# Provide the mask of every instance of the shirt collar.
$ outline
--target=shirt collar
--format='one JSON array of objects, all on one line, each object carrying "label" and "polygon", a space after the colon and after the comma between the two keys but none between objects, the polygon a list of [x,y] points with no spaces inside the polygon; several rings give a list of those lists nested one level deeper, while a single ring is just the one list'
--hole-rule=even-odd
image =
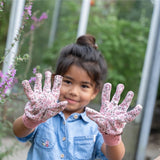
[{"label": "shirt collar", "polygon": [[[70,115],[69,119],[73,117],[78,116],[78,118],[76,119],[82,118],[82,120],[88,123],[89,121],[90,123],[90,119],[87,117],[86,112],[85,110],[83,113],[74,113],[71,115]],[[60,112],[59,115],[65,119],[64,116],[63,112]]]},{"label": "shirt collar", "polygon": [[80,114],[83,120],[88,123],[90,120],[86,114],[86,111],[84,111],[84,112]]}]

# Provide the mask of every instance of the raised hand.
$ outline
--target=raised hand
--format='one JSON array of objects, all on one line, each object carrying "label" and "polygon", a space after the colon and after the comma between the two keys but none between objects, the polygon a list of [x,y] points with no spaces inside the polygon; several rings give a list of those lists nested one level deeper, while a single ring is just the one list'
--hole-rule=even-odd
[{"label": "raised hand", "polygon": [[29,128],[33,128],[37,126],[39,124],[46,121],[48,119],[57,114],[61,111],[63,111],[67,104],[67,101],[58,102],[59,97],[60,93],[60,89],[62,81],[62,76],[58,75],[57,74],[54,78],[54,82],[52,90],[51,89],[51,72],[47,71],[45,73],[45,80],[43,90],[42,89],[42,75],[39,73],[36,74],[36,79],[34,87],[34,90],[32,90],[28,80],[24,80],[22,83],[24,90],[25,93],[29,101],[26,105],[25,108],[25,112],[23,116],[23,121],[26,127]]},{"label": "raised hand", "polygon": [[127,123],[133,121],[140,112],[142,110],[142,106],[138,105],[133,109],[129,111],[127,111],[134,95],[135,94],[131,91],[128,92],[125,98],[122,103],[118,105],[120,98],[120,96],[124,88],[124,86],[123,84],[119,84],[117,87],[116,91],[111,101],[110,100],[111,89],[111,85],[110,83],[106,83],[103,88],[102,93],[102,105],[100,111],[101,112],[98,112],[94,110],[87,107],[86,108],[86,113],[90,119],[91,119],[97,123],[101,132],[110,135],[118,135],[122,134],[124,128],[126,124]]}]

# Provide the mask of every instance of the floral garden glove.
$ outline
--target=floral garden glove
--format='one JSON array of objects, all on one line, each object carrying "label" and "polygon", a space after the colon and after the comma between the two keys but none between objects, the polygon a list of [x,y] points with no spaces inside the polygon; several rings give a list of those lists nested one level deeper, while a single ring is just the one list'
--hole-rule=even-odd
[{"label": "floral garden glove", "polygon": [[28,80],[24,80],[22,83],[24,90],[24,91],[26,95],[29,100],[26,105],[24,111],[23,119],[24,125],[28,128],[34,128],[39,124],[46,121],[48,119],[57,114],[65,108],[67,104],[67,101],[58,102],[59,95],[60,93],[60,89],[62,81],[62,76],[58,75],[54,77],[54,82],[52,90],[51,89],[51,72],[47,71],[45,73],[45,81],[44,86],[42,91],[42,75],[39,73],[36,74],[36,79],[34,87],[34,92],[32,89],[30,85]]},{"label": "floral garden glove", "polygon": [[123,84],[119,84],[117,87],[116,91],[111,101],[110,100],[111,89],[111,85],[110,83],[106,83],[103,88],[102,93],[102,105],[100,109],[100,112],[98,112],[90,108],[86,107],[86,113],[88,117],[92,120],[96,122],[99,127],[99,129],[103,136],[104,140],[104,142],[108,145],[113,146],[119,144],[121,140],[121,135],[126,124],[127,123],[133,121],[140,112],[142,110],[142,106],[138,105],[133,109],[132,110],[127,112],[128,109],[134,95],[135,94],[131,91],[128,92],[125,98],[121,104],[119,105],[118,105],[120,98],[120,96],[124,88],[124,86]]}]

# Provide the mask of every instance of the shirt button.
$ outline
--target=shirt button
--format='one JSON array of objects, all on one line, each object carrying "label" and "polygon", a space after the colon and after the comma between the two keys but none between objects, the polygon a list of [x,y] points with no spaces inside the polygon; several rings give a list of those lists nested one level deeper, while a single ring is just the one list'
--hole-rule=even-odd
[{"label": "shirt button", "polygon": [[65,125],[65,121],[63,121],[64,126]]},{"label": "shirt button", "polygon": [[64,158],[64,154],[61,154],[61,158]]},{"label": "shirt button", "polygon": [[74,115],[74,119],[77,119],[78,117],[78,115]]},{"label": "shirt button", "polygon": [[66,137],[63,137],[62,140],[65,141],[66,139]]}]

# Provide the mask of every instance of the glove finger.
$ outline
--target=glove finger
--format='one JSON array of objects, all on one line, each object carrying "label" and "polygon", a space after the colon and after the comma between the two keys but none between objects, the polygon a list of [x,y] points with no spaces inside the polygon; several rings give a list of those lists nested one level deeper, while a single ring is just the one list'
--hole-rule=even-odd
[{"label": "glove finger", "polygon": [[28,80],[24,80],[23,82],[22,80],[22,86],[23,84],[24,91],[27,97],[31,102],[33,99],[34,92],[33,92]]},{"label": "glove finger", "polygon": [[120,99],[121,93],[122,93],[124,89],[124,85],[122,84],[118,84],[116,90],[115,94],[114,94],[112,99],[111,102],[114,106],[117,105],[118,105]]},{"label": "glove finger", "polygon": [[105,109],[106,105],[106,101],[110,101],[110,97],[111,91],[112,86],[111,83],[105,83],[102,91],[102,101],[101,99],[102,103],[101,101],[102,104],[100,110],[100,112],[103,112]]},{"label": "glove finger", "polygon": [[32,102],[28,101],[25,106],[24,111],[27,112],[25,111],[32,112],[34,108],[34,105],[31,105],[31,103]]},{"label": "glove finger", "polygon": [[125,118],[125,122],[128,123],[134,120],[136,117],[137,116],[139,115],[142,109],[142,106],[141,105],[137,105],[134,109],[128,112],[127,113]]},{"label": "glove finger", "polygon": [[54,111],[50,110],[46,110],[45,115],[43,117],[44,120],[46,120],[56,115],[56,113]]},{"label": "glove finger", "polygon": [[58,99],[59,98],[60,90],[62,82],[63,77],[59,75],[56,75],[54,78],[54,82],[52,90],[52,92],[56,99]]},{"label": "glove finger", "polygon": [[50,92],[51,90],[51,75],[52,75],[50,71],[46,71],[45,74],[45,81],[44,85],[43,92]]},{"label": "glove finger", "polygon": [[44,121],[56,115],[60,112],[64,110],[67,106],[68,101],[67,103],[67,101],[63,101],[63,102],[58,103],[53,107],[48,108],[45,112],[43,116],[43,119]]},{"label": "glove finger", "polygon": [[30,104],[32,103],[28,102],[27,102],[25,106],[25,109],[24,109],[26,117],[27,117],[35,121],[36,119],[37,121],[37,117],[40,117],[36,115],[40,112],[35,112],[34,110],[34,106]]},{"label": "glove finger", "polygon": [[95,110],[88,107],[86,107],[85,110],[88,117],[92,117],[96,115],[101,114],[99,112]]},{"label": "glove finger", "polygon": [[67,105],[64,105],[60,104],[62,105],[57,104],[57,106],[53,108],[51,108],[47,110],[46,111],[44,117],[43,115],[44,120],[46,120],[56,115],[60,112],[64,110],[66,106]]},{"label": "glove finger", "polygon": [[127,110],[129,107],[131,103],[134,96],[134,93],[131,91],[129,91],[126,96],[122,103],[119,105],[118,109],[123,111],[127,111]]},{"label": "glove finger", "polygon": [[111,83],[105,83],[102,91],[102,100],[105,100],[110,101],[110,95],[112,86]]},{"label": "glove finger", "polygon": [[98,124],[100,124],[102,121],[105,122],[101,119],[105,119],[105,118],[101,113],[96,111],[96,110],[86,107],[86,109],[85,107],[86,114],[90,119],[94,121]]},{"label": "glove finger", "polygon": [[37,73],[36,75],[36,79],[34,87],[34,92],[39,93],[43,92],[42,91],[42,81],[41,83],[42,79],[42,74],[41,73]]},{"label": "glove finger", "polygon": [[56,113],[54,114],[57,114],[62,111],[67,107],[68,102],[66,101],[62,101],[58,103],[54,103],[56,104],[51,107],[48,107],[48,110],[50,110],[54,112]]}]

